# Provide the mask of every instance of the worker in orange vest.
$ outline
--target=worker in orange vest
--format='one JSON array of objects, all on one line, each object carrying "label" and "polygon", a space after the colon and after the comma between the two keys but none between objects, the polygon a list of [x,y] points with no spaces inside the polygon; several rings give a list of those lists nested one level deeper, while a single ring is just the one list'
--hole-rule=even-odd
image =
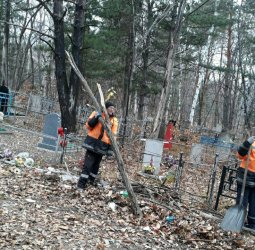
[{"label": "worker in orange vest", "polygon": [[[85,156],[83,168],[77,186],[79,190],[84,190],[89,182],[89,183],[93,184],[97,176],[103,155],[112,155],[113,153],[111,149],[111,144],[110,139],[103,125],[99,120],[100,116],[104,119],[106,118],[104,113],[93,111],[86,122],[86,126],[88,133],[83,145],[83,147],[87,150]],[[117,118],[115,116],[115,110],[116,112],[115,106],[112,102],[108,101],[105,104],[105,105],[110,121],[111,132],[115,135],[117,134],[118,122]]]},{"label": "worker in orange vest", "polygon": [[[247,159],[248,155],[249,155],[248,164],[248,169],[246,182],[244,194],[243,205],[244,207],[248,208],[247,224],[245,226],[251,229],[255,230],[255,136],[253,136],[244,141],[243,143],[239,148],[238,150],[237,157],[241,160],[241,164],[238,170],[237,175],[237,197],[236,201],[238,205],[240,200],[241,194],[242,184],[245,168],[247,163]],[[250,149],[250,154],[248,154],[248,153]]]}]

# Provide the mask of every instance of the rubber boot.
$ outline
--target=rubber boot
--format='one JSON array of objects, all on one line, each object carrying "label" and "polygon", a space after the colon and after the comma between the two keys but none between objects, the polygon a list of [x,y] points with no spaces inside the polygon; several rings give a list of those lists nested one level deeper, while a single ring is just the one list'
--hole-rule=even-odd
[{"label": "rubber boot", "polygon": [[80,177],[77,185],[77,188],[83,190],[86,188],[88,182],[88,178]]}]

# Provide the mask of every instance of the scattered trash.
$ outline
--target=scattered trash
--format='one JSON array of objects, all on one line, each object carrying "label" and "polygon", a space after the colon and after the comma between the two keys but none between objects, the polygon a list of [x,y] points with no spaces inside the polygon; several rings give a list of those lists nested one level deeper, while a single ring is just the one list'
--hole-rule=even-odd
[{"label": "scattered trash", "polygon": [[12,153],[11,150],[7,149],[5,149],[4,152],[4,157],[6,158],[8,158],[12,157]]},{"label": "scattered trash", "polygon": [[111,197],[113,193],[113,191],[111,189],[106,196],[109,197]]},{"label": "scattered trash", "polygon": [[50,172],[55,173],[59,173],[60,171],[52,167],[48,167],[47,171],[48,170],[47,174],[48,173],[52,173]]},{"label": "scattered trash", "polygon": [[113,210],[111,211],[116,212],[116,204],[114,202],[111,202],[107,205]]},{"label": "scattered trash", "polygon": [[170,171],[169,170],[166,176],[166,178],[164,182],[164,183],[168,183],[169,184],[175,182],[175,173]]},{"label": "scattered trash", "polygon": [[24,163],[24,167],[25,166],[29,168],[34,166],[34,160],[31,158],[27,158]]},{"label": "scattered trash", "polygon": [[104,242],[107,247],[109,247],[110,243],[111,242],[107,239],[104,239]]},{"label": "scattered trash", "polygon": [[21,170],[19,168],[15,168],[11,171],[15,174],[20,175],[21,174]]},{"label": "scattered trash", "polygon": [[106,247],[109,247],[111,243],[112,244],[116,243],[116,240],[112,239],[103,239]]},{"label": "scattered trash", "polygon": [[6,159],[4,162],[5,163],[15,166],[16,165],[15,160]]},{"label": "scattered trash", "polygon": [[36,173],[43,173],[45,171],[43,169],[39,168],[35,168],[34,171]]},{"label": "scattered trash", "polygon": [[35,203],[37,201],[29,198],[28,198],[24,200],[30,203]]},{"label": "scattered trash", "polygon": [[110,187],[109,183],[103,180],[101,180],[100,179],[99,184],[102,188],[107,189]]},{"label": "scattered trash", "polygon": [[63,189],[71,190],[72,188],[72,186],[70,185],[62,184],[61,187],[65,188]]},{"label": "scattered trash", "polygon": [[172,215],[166,217],[167,224],[168,223],[172,223],[174,220],[175,219],[174,216],[170,216]]},{"label": "scattered trash", "polygon": [[127,191],[122,191],[118,192],[125,198],[129,198],[127,197],[129,196]]},{"label": "scattered trash", "polygon": [[151,231],[150,227],[148,226],[147,226],[142,229],[145,231]]},{"label": "scattered trash", "polygon": [[25,158],[23,159],[29,158],[29,153],[27,152],[22,152],[20,153],[15,157],[19,158],[17,157],[21,158]]},{"label": "scattered trash", "polygon": [[60,177],[63,182],[68,181],[75,182],[76,183],[78,181],[79,177],[77,176],[72,175],[68,173],[66,174],[60,176]]},{"label": "scattered trash", "polygon": [[164,159],[165,163],[167,166],[167,167],[171,168],[173,166],[178,163],[176,159],[174,159],[173,155],[167,155]]},{"label": "scattered trash", "polygon": [[13,157],[12,156],[12,152],[8,149],[5,149],[0,155],[0,159],[9,158]]},{"label": "scattered trash", "polygon": [[18,167],[20,167],[24,165],[25,159],[22,158],[18,156],[15,158],[15,165]]},{"label": "scattered trash", "polygon": [[21,174],[21,170],[19,168],[15,167],[14,166],[11,170],[11,172],[17,175],[20,175]]}]

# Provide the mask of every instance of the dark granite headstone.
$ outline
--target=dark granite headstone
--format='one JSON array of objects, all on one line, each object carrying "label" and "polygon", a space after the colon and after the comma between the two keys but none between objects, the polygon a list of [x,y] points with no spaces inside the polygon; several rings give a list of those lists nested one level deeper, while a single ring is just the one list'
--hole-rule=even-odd
[{"label": "dark granite headstone", "polygon": [[55,137],[55,139],[53,138],[43,137],[43,138],[42,142],[38,144],[38,147],[54,151],[56,150],[58,134],[58,128],[61,127],[61,120],[59,115],[55,113],[52,113],[45,116],[44,123],[43,134],[47,136],[54,137]]}]

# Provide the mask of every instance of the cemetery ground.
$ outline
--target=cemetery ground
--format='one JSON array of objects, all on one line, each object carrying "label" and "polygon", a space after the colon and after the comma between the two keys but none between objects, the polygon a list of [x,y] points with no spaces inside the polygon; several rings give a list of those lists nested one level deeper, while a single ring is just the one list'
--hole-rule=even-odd
[{"label": "cemetery ground", "polygon": [[[185,165],[178,193],[171,180],[163,185],[161,181],[139,174],[142,169],[140,162],[142,148],[142,144],[138,142],[127,143],[122,150],[127,172],[129,176],[143,214],[141,218],[134,216],[124,187],[117,169],[117,162],[113,159],[104,159],[101,166],[100,175],[101,185],[88,187],[83,193],[78,192],[75,188],[80,171],[81,160],[84,155],[84,150],[79,150],[67,153],[64,158],[65,164],[59,164],[59,154],[56,160],[56,153],[36,148],[41,139],[36,135],[22,131],[11,129],[9,133],[0,134],[0,153],[2,157],[0,164],[0,249],[254,249],[255,241],[255,236],[246,230],[241,233],[223,232],[218,226],[224,212],[224,205],[233,204],[233,200],[226,199],[220,205],[219,211],[215,211],[208,206],[204,198],[207,190],[208,178],[208,168]],[[24,165],[24,161],[15,165],[8,163],[8,158],[14,159],[17,154],[27,152],[34,161],[33,165]],[[184,160],[190,149],[189,143],[184,148],[176,144],[171,151],[177,159],[180,151],[184,151]],[[166,165],[162,165],[160,175],[164,175],[169,170]],[[10,155],[3,156],[4,151]]]}]

